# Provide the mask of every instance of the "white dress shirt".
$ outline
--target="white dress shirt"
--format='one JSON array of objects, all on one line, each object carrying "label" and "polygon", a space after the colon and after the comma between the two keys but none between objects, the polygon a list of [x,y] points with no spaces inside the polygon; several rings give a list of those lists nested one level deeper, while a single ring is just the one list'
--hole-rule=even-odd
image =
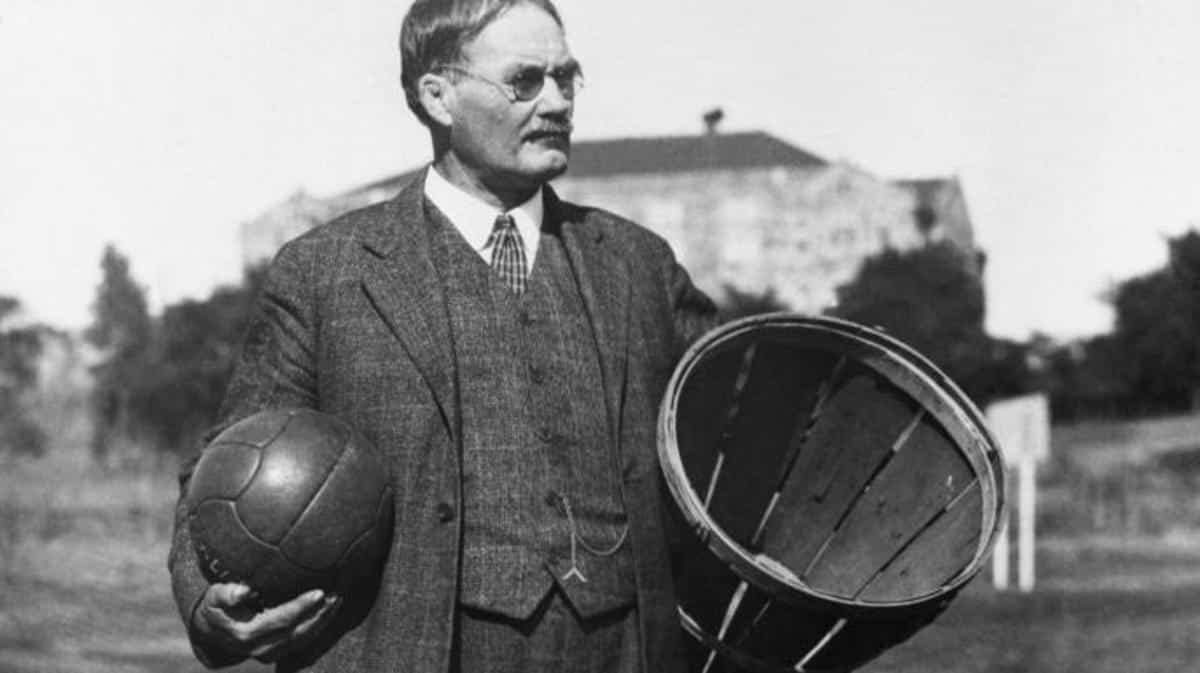
[{"label": "white dress shirt", "polygon": [[[446,216],[471,246],[490,266],[492,252],[489,240],[496,219],[502,212],[473,195],[452,184],[431,167],[426,173],[424,188],[425,196]],[[540,187],[532,197],[507,213],[513,218],[524,244],[527,276],[530,272],[536,256],[544,210],[542,189]]]}]

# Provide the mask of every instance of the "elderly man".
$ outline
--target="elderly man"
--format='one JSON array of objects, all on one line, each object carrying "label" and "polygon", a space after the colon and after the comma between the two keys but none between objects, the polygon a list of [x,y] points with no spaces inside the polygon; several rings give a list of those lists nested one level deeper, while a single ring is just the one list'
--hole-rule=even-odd
[{"label": "elderly man", "polygon": [[662,239],[610,213],[560,201],[547,183],[567,170],[574,103],[582,85],[581,69],[565,42],[561,18],[549,0],[416,0],[404,22],[400,40],[408,105],[431,133],[434,163],[392,201],[348,214],[287,244],[273,262],[217,430],[262,408],[310,407],[345,418],[370,438],[389,466],[397,495],[394,538],[378,589],[366,601],[311,592],[266,610],[255,605],[247,586],[207,583],[199,573],[185,524],[178,518],[170,562],[175,592],[198,658],[215,667],[253,656],[286,670],[431,672],[570,671],[672,671],[682,667],[655,449],[655,414],[668,377],[686,345],[713,322],[714,306],[691,283]]}]

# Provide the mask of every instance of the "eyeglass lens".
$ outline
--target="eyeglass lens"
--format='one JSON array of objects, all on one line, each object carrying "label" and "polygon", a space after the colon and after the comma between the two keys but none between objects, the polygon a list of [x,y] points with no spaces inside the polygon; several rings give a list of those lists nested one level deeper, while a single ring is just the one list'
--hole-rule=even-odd
[{"label": "eyeglass lens", "polygon": [[560,69],[548,72],[538,68],[527,68],[520,71],[510,82],[514,95],[518,100],[525,101],[534,100],[541,92],[547,77],[553,78],[563,97],[569,100],[574,98],[580,84],[581,74],[577,68]]}]

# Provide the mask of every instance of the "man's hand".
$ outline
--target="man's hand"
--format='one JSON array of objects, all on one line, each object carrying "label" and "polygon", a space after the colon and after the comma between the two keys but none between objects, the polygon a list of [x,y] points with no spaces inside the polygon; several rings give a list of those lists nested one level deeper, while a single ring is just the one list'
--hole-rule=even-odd
[{"label": "man's hand", "polygon": [[202,637],[216,641],[224,649],[268,663],[303,645],[320,631],[331,618],[339,602],[335,595],[325,595],[319,588],[309,591],[289,601],[270,608],[262,609],[255,604],[249,588],[242,584],[223,583],[210,585],[193,614],[193,625]]}]

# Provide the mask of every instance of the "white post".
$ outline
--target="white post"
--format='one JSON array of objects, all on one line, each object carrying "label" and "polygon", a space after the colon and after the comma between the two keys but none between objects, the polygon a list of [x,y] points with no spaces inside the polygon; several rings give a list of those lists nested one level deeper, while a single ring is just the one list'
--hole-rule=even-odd
[{"label": "white post", "polygon": [[1019,515],[1018,566],[1018,587],[1025,592],[1033,591],[1035,578],[1035,550],[1036,464],[1033,456],[1028,454],[1019,462]]},{"label": "white post", "polygon": [[1011,502],[1010,508],[1016,511],[1016,539],[1010,543],[1009,532],[1013,518],[1007,511],[993,553],[993,583],[999,590],[1009,587],[1010,544],[1016,544],[1017,566],[1017,583],[1020,590],[1026,592],[1032,591],[1035,581],[1036,464],[1047,457],[1049,452],[1049,406],[1045,395],[1036,394],[995,402],[987,408],[987,417],[993,433],[1002,448],[1007,469],[1007,476],[1015,476],[1016,502]]}]

